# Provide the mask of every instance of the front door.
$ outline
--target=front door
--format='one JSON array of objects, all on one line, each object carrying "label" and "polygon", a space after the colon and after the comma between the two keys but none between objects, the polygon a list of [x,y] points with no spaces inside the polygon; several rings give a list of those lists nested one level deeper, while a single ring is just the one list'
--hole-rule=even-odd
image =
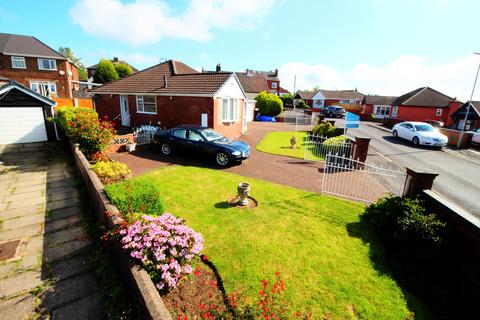
[{"label": "front door", "polygon": [[127,96],[121,95],[120,96],[120,103],[121,115],[122,125],[125,126],[130,126],[130,118],[128,102]]}]

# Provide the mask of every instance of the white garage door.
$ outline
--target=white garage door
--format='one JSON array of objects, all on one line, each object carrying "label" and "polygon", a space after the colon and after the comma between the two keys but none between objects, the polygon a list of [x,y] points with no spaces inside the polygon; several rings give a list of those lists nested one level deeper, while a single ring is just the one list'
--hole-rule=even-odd
[{"label": "white garage door", "polygon": [[7,107],[5,108],[0,108],[0,144],[2,144],[36,142],[47,141],[47,137],[42,108],[32,107]]}]

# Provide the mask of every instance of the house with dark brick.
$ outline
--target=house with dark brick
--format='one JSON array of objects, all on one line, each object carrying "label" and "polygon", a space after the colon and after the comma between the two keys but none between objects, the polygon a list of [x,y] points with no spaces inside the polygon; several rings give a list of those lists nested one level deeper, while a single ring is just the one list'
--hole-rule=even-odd
[{"label": "house with dark brick", "polygon": [[44,96],[51,98],[60,98],[73,99],[73,90],[78,90],[79,85],[73,82],[79,80],[77,67],[65,57],[58,52],[36,38],[31,36],[4,33],[0,33],[0,75],[4,78],[14,81]]},{"label": "house with dark brick", "polygon": [[228,137],[237,137],[246,131],[248,123],[245,110],[247,98],[238,78],[234,72],[199,72],[179,61],[169,60],[163,63],[156,65],[120,79],[108,83],[93,90],[95,107],[100,116],[107,116],[119,126],[133,127],[145,124],[157,125],[163,128],[169,128],[184,124],[208,126]]},{"label": "house with dark brick", "polygon": [[[117,57],[114,57],[114,58],[110,60],[113,64],[114,65],[119,64],[123,64],[127,65],[131,67],[134,73],[140,71],[127,62],[123,60],[121,60]],[[95,64],[88,67],[87,68],[87,72],[89,80],[90,81],[91,81],[93,80],[93,76],[97,69],[98,64]]]},{"label": "house with dark brick", "polygon": [[373,115],[376,119],[381,119],[390,117],[392,106],[393,101],[398,97],[392,96],[370,95],[366,95],[363,99],[361,105],[361,114],[367,116]]},{"label": "house with dark brick", "polygon": [[452,124],[451,115],[459,108],[462,103],[455,99],[429,87],[421,87],[398,97],[392,102],[392,106],[389,118],[398,121],[425,121],[430,120],[443,122],[447,126]]}]

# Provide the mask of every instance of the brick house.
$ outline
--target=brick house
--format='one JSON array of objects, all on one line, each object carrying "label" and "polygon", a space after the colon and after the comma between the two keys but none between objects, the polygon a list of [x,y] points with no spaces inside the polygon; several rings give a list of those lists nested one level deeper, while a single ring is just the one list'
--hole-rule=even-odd
[{"label": "brick house", "polygon": [[34,37],[30,36],[12,34],[0,33],[0,75],[21,84],[30,89],[44,96],[52,98],[63,98],[72,99],[73,95],[72,90],[78,90],[79,85],[72,82],[79,80],[77,67],[65,57],[42,42]]},{"label": "brick house", "polygon": [[298,105],[298,104],[302,99],[308,106],[312,107],[313,105],[313,96],[318,92],[316,91],[302,90],[298,90],[295,94],[293,98],[294,105]]},{"label": "brick house", "polygon": [[356,90],[326,90],[320,89],[316,91],[312,98],[312,107],[315,111],[319,111],[324,108],[328,106],[341,106],[347,111],[356,113],[360,113],[361,107],[362,102],[365,95],[361,93]]},{"label": "brick house", "polygon": [[361,107],[361,115],[365,115],[367,117],[373,114],[375,118],[379,119],[388,118],[390,115],[393,101],[398,97],[392,96],[368,95],[362,100]]},{"label": "brick house", "polygon": [[237,137],[247,130],[247,122],[245,108],[247,98],[235,73],[229,72],[199,72],[179,61],[169,60],[115,81],[110,82],[93,90],[95,107],[100,116],[107,116],[114,121],[118,126],[131,127],[143,124],[151,124],[169,128],[179,125],[186,124],[208,126],[228,137]]},{"label": "brick house", "polygon": [[446,125],[451,125],[452,123],[451,115],[460,107],[461,102],[429,87],[421,87],[396,98],[392,103],[390,118],[399,121],[424,121],[428,120],[441,121]]},{"label": "brick house", "polygon": [[269,93],[272,93],[278,95],[280,94],[280,80],[278,76],[278,68],[273,71],[260,71],[256,70],[246,69],[247,70],[243,73],[237,73],[238,75],[255,76],[260,76],[264,78],[267,84],[267,88]]},{"label": "brick house", "polygon": [[[469,101],[460,106],[456,111],[451,114],[452,123],[452,127],[455,129],[462,130],[465,124],[465,130],[469,130],[474,131],[480,128],[480,101],[471,101],[470,107],[468,111],[468,115],[466,114]],[[467,115],[467,121],[465,122],[465,118]]]}]

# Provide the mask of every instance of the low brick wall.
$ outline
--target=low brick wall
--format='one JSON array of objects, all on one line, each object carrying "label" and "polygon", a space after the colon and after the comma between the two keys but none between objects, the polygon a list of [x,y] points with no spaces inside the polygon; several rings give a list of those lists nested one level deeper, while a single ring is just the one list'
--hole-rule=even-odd
[{"label": "low brick wall", "polygon": [[[148,319],[171,320],[173,319],[164,304],[155,286],[147,272],[145,270],[131,262],[121,248],[120,243],[114,242],[109,248],[117,263],[132,297],[136,302],[137,307],[140,314],[139,319]],[[117,208],[109,202],[102,183],[93,171],[89,162],[79,149],[77,144],[70,143],[74,160],[81,174],[86,187],[88,191],[92,209],[102,223],[110,228],[120,225],[124,221]]]},{"label": "low brick wall", "polygon": [[134,143],[134,138],[133,133],[128,133],[130,134],[119,135],[115,135],[115,136],[111,144],[106,150],[107,153],[111,153],[122,152],[126,151],[126,144],[129,144]]},{"label": "low brick wall", "polygon": [[[450,129],[444,128],[440,128],[440,132],[447,136],[448,138],[448,145],[450,146],[457,147],[458,142],[460,137],[461,131],[457,130]],[[472,132],[464,132],[460,146],[460,148],[467,148],[469,145],[472,138],[473,134]]]}]

